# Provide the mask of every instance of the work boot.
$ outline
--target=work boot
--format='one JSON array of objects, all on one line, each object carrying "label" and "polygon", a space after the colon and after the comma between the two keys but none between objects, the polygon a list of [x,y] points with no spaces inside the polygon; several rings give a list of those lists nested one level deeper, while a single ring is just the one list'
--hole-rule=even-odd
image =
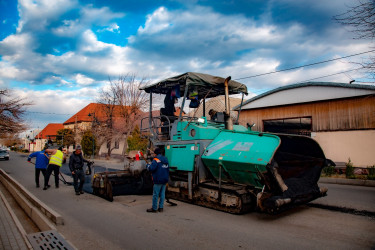
[{"label": "work boot", "polygon": [[148,209],[146,210],[147,212],[156,213],[158,211],[153,209],[153,208]]},{"label": "work boot", "polygon": [[80,195],[80,192],[77,192],[74,194],[79,195]]},{"label": "work boot", "polygon": [[36,188],[39,188],[41,186],[38,184],[36,184]]},{"label": "work boot", "polygon": [[80,194],[84,194],[84,193],[81,189]]},{"label": "work boot", "polygon": [[46,190],[50,187],[48,186],[46,186],[42,189],[45,190]]},{"label": "work boot", "polygon": [[163,208],[159,208],[158,210],[159,212],[163,212]]}]

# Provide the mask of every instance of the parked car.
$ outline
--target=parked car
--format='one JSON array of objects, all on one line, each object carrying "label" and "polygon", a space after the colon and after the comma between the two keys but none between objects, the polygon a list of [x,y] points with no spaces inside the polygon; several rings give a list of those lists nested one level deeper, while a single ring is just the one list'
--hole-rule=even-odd
[{"label": "parked car", "polygon": [[6,150],[1,149],[0,152],[0,159],[9,160],[9,152]]}]

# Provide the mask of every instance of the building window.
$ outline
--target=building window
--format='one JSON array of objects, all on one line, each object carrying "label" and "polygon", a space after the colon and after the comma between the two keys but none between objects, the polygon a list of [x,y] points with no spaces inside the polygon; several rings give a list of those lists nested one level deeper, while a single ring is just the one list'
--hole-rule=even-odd
[{"label": "building window", "polygon": [[119,141],[117,138],[115,141],[115,149],[119,149]]},{"label": "building window", "polygon": [[300,117],[296,118],[287,118],[283,119],[267,120],[263,120],[263,125],[265,133],[266,132],[278,133],[291,134],[303,135],[307,136],[311,136],[312,126],[312,118],[310,117]]}]

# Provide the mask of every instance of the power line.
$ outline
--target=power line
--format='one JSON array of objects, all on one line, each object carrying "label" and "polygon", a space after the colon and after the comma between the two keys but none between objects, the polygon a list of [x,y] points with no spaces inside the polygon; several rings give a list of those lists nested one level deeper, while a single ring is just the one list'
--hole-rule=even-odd
[{"label": "power line", "polygon": [[310,81],[318,79],[327,77],[336,75],[346,73],[352,71],[358,70],[364,68],[362,67],[358,68],[349,70],[336,73],[332,74],[319,77],[310,79],[309,80],[301,81],[300,81],[301,83]]},{"label": "power line", "polygon": [[[318,77],[307,80],[301,81],[292,84],[300,83],[303,83],[318,79],[327,77],[341,74],[362,69],[364,67],[360,67],[360,68],[351,69],[349,70],[336,73],[328,75]],[[272,89],[272,88],[270,89],[263,89],[255,91],[251,91],[251,93],[255,94],[262,93],[266,92]],[[375,83],[373,82],[364,82],[356,81],[356,83]]]},{"label": "power line", "polygon": [[35,112],[30,111],[27,113],[34,113],[41,114],[56,115],[74,115],[72,114],[62,114],[54,113],[40,112],[35,111]]},{"label": "power line", "polygon": [[239,78],[233,80],[239,80],[251,78],[267,75],[282,72],[297,69],[310,66],[316,65],[329,62],[338,60],[355,56],[372,52],[374,52],[375,50],[371,50],[369,51],[363,52],[346,56],[333,59],[317,62],[300,66],[298,66],[290,68],[274,71],[266,73],[259,74],[251,76]]}]

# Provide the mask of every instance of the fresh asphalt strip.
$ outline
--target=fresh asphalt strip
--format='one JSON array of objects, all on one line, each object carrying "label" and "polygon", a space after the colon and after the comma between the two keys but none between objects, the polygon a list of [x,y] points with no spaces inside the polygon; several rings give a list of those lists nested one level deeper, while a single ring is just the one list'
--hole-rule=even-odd
[{"label": "fresh asphalt strip", "polygon": [[328,205],[319,204],[313,203],[308,203],[307,206],[317,208],[329,210],[339,212],[350,214],[363,216],[375,219],[375,212],[368,211],[364,210],[359,210],[351,208],[341,207],[334,206]]}]

